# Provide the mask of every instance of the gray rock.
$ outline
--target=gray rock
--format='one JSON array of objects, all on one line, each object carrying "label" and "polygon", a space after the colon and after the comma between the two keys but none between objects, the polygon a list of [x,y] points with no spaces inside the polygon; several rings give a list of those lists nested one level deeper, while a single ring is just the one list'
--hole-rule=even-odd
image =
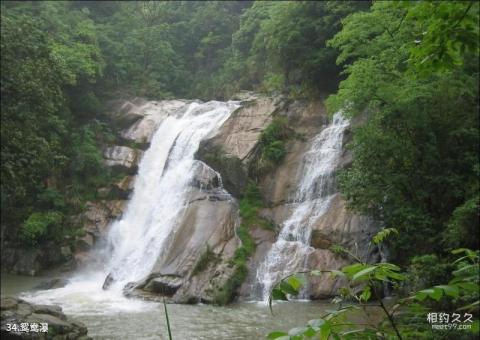
[{"label": "gray rock", "polygon": [[15,298],[11,297],[2,297],[1,299],[0,308],[2,311],[7,310],[16,309],[19,301]]},{"label": "gray rock", "polygon": [[87,251],[91,249],[93,247],[94,243],[94,237],[89,233],[87,233],[87,234],[81,237],[77,238],[75,245],[76,251]]},{"label": "gray rock", "polygon": [[143,289],[146,291],[162,295],[169,296],[173,296],[176,292],[182,285],[182,279],[178,277],[172,276],[161,276],[152,279],[147,283]]},{"label": "gray rock", "polygon": [[33,309],[31,305],[22,301],[20,302],[19,302],[15,311],[17,315],[24,318],[25,317],[33,313]]},{"label": "gray rock", "polygon": [[130,114],[134,112],[142,116],[132,125],[126,127],[126,129],[122,131],[121,135],[124,139],[136,142],[142,144],[148,143],[152,140],[153,135],[157,128],[163,120],[170,115],[175,115],[186,110],[190,101],[180,100],[165,100],[161,101],[139,102],[138,104],[128,105],[125,108]]},{"label": "gray rock", "polygon": [[18,260],[14,265],[11,271],[18,274],[34,276],[38,274],[42,267],[40,260],[41,254],[39,250],[35,249],[18,249],[19,253]]},{"label": "gray rock", "polygon": [[311,236],[310,245],[315,248],[324,249],[329,249],[332,244],[333,244],[329,237],[326,234],[319,230],[313,230]]},{"label": "gray rock", "polygon": [[134,180],[134,176],[125,176],[124,178],[117,182],[112,185],[112,188],[110,192],[112,196],[119,199],[124,200],[128,199],[133,190]]},{"label": "gray rock", "polygon": [[105,149],[104,154],[105,164],[110,167],[118,171],[125,172],[129,174],[134,174],[137,170],[137,166],[140,159],[143,154],[143,151],[124,146],[113,146]]},{"label": "gray rock", "polygon": [[[1,339],[76,339],[90,339],[87,334],[88,331],[84,324],[70,319],[63,313],[60,307],[52,305],[38,305],[32,304],[23,300],[11,297],[1,297]],[[13,324],[28,323],[48,323],[49,334],[55,334],[54,338],[44,333],[38,333],[14,332],[7,332],[7,323]]]},{"label": "gray rock", "polygon": [[110,209],[101,201],[97,202],[87,202],[85,211],[82,215],[83,225],[86,231],[91,234],[95,236],[95,238],[99,238],[105,233],[110,220]]},{"label": "gray rock", "polygon": [[57,330],[59,334],[64,334],[69,332],[69,331],[73,330],[73,325],[65,320],[67,319],[66,316],[62,319],[50,314],[34,313],[30,315],[25,319],[26,322],[35,323],[48,323],[49,328],[53,328]]},{"label": "gray rock", "polygon": [[105,279],[105,280],[102,286],[102,289],[105,290],[109,289],[109,288],[114,281],[113,275],[110,272]]},{"label": "gray rock", "polygon": [[34,289],[43,290],[53,289],[57,288],[61,288],[67,285],[68,281],[67,279],[61,278],[55,278],[42,282],[34,287]]},{"label": "gray rock", "polygon": [[32,305],[33,309],[33,312],[37,314],[49,314],[54,316],[63,320],[66,320],[67,318],[65,314],[63,314],[62,309],[60,306],[52,305]]},{"label": "gray rock", "polygon": [[73,254],[70,246],[64,246],[60,248],[61,252],[61,253],[67,260],[72,258]]}]

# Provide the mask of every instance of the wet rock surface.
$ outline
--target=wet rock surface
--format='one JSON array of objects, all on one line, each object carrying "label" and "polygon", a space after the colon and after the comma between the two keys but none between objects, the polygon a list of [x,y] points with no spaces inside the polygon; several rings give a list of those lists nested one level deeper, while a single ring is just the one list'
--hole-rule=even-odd
[{"label": "wet rock surface", "polygon": [[33,339],[84,340],[93,339],[87,336],[88,331],[84,324],[67,317],[62,311],[61,307],[53,305],[39,305],[33,304],[18,298],[1,296],[1,339]]}]

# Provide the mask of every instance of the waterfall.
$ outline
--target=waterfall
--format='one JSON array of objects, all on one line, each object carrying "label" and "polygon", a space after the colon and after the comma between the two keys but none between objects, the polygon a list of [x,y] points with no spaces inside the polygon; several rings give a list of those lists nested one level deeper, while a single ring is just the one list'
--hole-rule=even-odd
[{"label": "waterfall", "polygon": [[[179,220],[188,204],[187,197],[197,164],[193,157],[201,141],[214,135],[218,129],[238,106],[238,102],[225,102],[211,101],[203,104],[194,102],[167,115],[161,121],[151,141],[150,146],[139,163],[139,170],[135,180],[133,195],[122,218],[112,223],[103,246],[95,256],[100,257],[104,263],[103,268],[88,268],[72,277],[69,284],[62,288],[36,292],[23,295],[30,301],[38,303],[59,303],[68,311],[76,313],[99,313],[97,305],[101,304],[103,311],[108,310],[113,313],[126,308],[130,310],[146,310],[143,302],[129,300],[122,296],[122,289],[129,282],[142,279],[149,274],[166,245],[169,235],[175,232]],[[101,289],[107,274],[112,278],[112,283],[108,292]]]},{"label": "waterfall", "polygon": [[178,218],[186,206],[186,196],[194,171],[194,155],[198,148],[200,141],[210,135],[227,119],[229,115],[238,105],[232,101],[226,103],[213,101],[203,104],[193,103],[187,108],[186,112],[177,116],[171,115],[165,118],[157,130],[152,140],[151,145],[140,162],[138,175],[135,182],[133,195],[122,219],[113,224],[108,235],[108,243],[111,250],[106,268],[112,275],[117,284],[122,284],[139,279],[149,274],[161,252],[165,241],[175,229]]},{"label": "waterfall", "polygon": [[298,185],[292,200],[292,212],[288,219],[284,222],[277,240],[272,246],[264,260],[257,269],[256,282],[256,291],[262,292],[260,298],[266,301],[274,284],[284,277],[295,272],[304,269],[309,255],[314,249],[310,246],[311,226],[317,219],[327,211],[331,199],[335,193],[335,174],[342,151],[343,134],[349,123],[340,113],[336,113],[331,124],[314,137],[311,146],[304,156],[297,172],[298,180]]}]

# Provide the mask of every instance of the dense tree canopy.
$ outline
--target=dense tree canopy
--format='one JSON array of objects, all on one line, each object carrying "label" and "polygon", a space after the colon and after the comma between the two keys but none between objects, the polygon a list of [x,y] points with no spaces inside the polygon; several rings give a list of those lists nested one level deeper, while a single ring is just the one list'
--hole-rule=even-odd
[{"label": "dense tree canopy", "polygon": [[[355,209],[374,216],[390,227],[398,228],[401,232],[394,249],[412,254],[437,253],[460,246],[476,247],[477,239],[470,237],[478,231],[479,122],[478,109],[478,3],[430,2],[404,5],[378,1],[368,12],[357,13],[345,19],[343,29],[329,43],[340,50],[338,61],[346,66],[347,79],[343,81],[337,94],[328,99],[332,111],[343,109],[347,115],[366,117],[366,122],[355,129],[351,146],[354,156],[353,166],[343,173],[340,179],[342,191]],[[402,255],[399,259],[408,260]]]}]

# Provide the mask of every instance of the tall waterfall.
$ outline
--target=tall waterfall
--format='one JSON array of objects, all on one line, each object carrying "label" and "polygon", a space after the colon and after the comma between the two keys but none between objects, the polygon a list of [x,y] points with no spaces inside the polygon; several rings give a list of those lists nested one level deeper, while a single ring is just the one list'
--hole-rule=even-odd
[{"label": "tall waterfall", "polygon": [[233,102],[219,102],[213,101],[204,104],[192,103],[184,113],[177,116],[169,116],[164,119],[153,137],[150,147],[145,154],[139,165],[139,172],[135,182],[133,196],[122,219],[113,224],[108,235],[108,243],[111,249],[107,271],[112,274],[117,284],[122,284],[139,279],[149,274],[162,250],[164,241],[174,230],[177,219],[187,203],[185,200],[188,187],[194,173],[194,155],[198,148],[200,141],[210,135],[227,119],[229,115],[238,105]]},{"label": "tall waterfall", "polygon": [[257,270],[257,288],[262,293],[261,300],[267,300],[272,288],[280,279],[305,267],[307,258],[314,248],[310,247],[311,225],[328,209],[330,201],[335,193],[335,173],[342,151],[343,133],[350,123],[337,112],[333,117],[333,122],[314,138],[310,148],[305,154],[297,173],[299,183],[292,201],[293,210],[290,216],[283,224],[277,240],[272,246],[264,260]]},{"label": "tall waterfall", "polygon": [[[122,296],[122,289],[126,283],[141,279],[150,273],[170,234],[174,232],[181,215],[188,204],[187,197],[189,186],[193,178],[195,164],[194,155],[202,140],[212,136],[238,106],[238,102],[223,102],[211,101],[201,104],[193,102],[186,107],[168,115],[162,119],[152,139],[151,144],[139,164],[139,171],[135,181],[133,195],[122,218],[111,225],[107,236],[106,245],[97,255],[105,260],[104,269],[88,268],[70,279],[70,283],[62,288],[36,292],[23,295],[27,299],[37,303],[60,303],[67,312],[88,314],[110,312],[115,313],[123,309],[145,311],[145,302],[130,300]],[[110,289],[106,291],[102,290],[102,285],[108,273],[115,279]]]}]

